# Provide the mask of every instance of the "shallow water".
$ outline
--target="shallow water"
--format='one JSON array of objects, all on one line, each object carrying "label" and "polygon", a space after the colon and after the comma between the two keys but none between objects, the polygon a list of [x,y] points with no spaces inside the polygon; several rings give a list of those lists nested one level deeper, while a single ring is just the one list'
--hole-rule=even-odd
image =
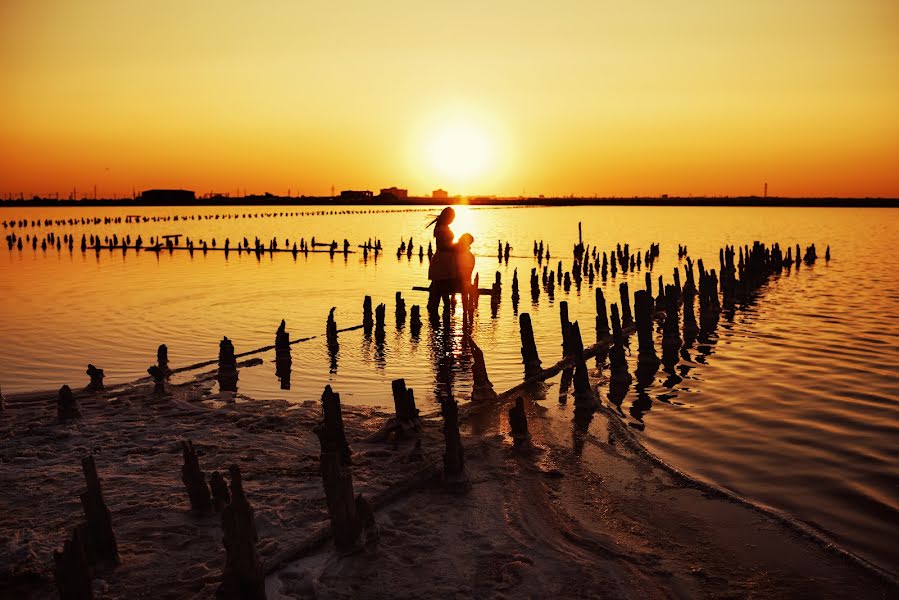
[{"label": "shallow water", "polygon": [[[678,468],[800,519],[862,556],[895,573],[899,572],[899,464],[894,455],[899,432],[899,345],[899,262],[892,246],[899,235],[897,213],[891,210],[613,207],[573,208],[461,208],[453,231],[473,233],[483,287],[488,287],[496,270],[503,274],[503,299],[494,317],[487,298],[482,299],[472,334],[485,353],[490,377],[497,391],[510,388],[522,379],[518,321],[509,295],[513,270],[518,268],[522,299],[517,312],[530,312],[543,365],[553,364],[561,355],[558,302],[569,301],[572,320],[580,320],[586,343],[592,342],[595,311],[593,285],[531,301],[528,282],[534,238],[550,243],[553,270],[561,258],[569,269],[579,219],[584,225],[584,242],[608,252],[619,242],[639,251],[658,241],[662,252],[652,271],[655,290],[659,274],[670,284],[679,242],[687,244],[691,255],[716,268],[721,245],[779,242],[783,247],[817,243],[821,260],[772,278],[749,305],[721,318],[709,340],[694,344],[669,375],[661,369],[641,394],[633,385],[621,405],[622,415],[648,447]],[[138,215],[181,217],[178,221],[14,228],[3,233],[76,235],[75,250],[0,248],[0,332],[0,386],[7,393],[85,384],[88,361],[105,369],[108,383],[134,380],[154,363],[157,345],[167,343],[172,368],[216,357],[221,336],[232,338],[237,353],[272,344],[275,330],[282,317],[293,339],[323,334],[328,310],[333,305],[339,328],[359,325],[364,295],[387,305],[387,336],[381,345],[358,329],[340,334],[340,349],[332,361],[323,336],[294,345],[290,391],[280,389],[271,352],[262,355],[265,365],[240,371],[239,391],[255,398],[315,399],[329,382],[347,403],[391,406],[390,380],[402,376],[415,390],[419,407],[431,409],[447,349],[452,349],[453,390],[462,402],[470,392],[470,354],[462,344],[460,312],[454,315],[450,334],[425,324],[418,339],[394,322],[394,293],[401,290],[408,306],[426,303],[426,294],[410,288],[426,284],[427,258],[419,260],[416,247],[429,239],[425,225],[432,210],[369,212],[363,207],[347,209],[353,214],[307,214],[321,209],[284,207],[220,208],[0,209],[0,221]],[[194,252],[79,251],[81,234],[149,236],[178,233],[221,246],[225,237],[283,241],[349,239],[353,246],[375,236],[382,239],[385,251],[376,259],[360,254],[256,255]],[[618,301],[618,283],[629,280],[631,291],[644,288],[644,270],[594,283],[604,288],[608,302]],[[290,213],[303,215],[184,221],[184,216]],[[411,235],[416,245],[414,257],[396,259],[396,246]],[[508,264],[496,261],[497,239],[514,246]],[[608,389],[598,370],[593,375],[606,402]],[[825,263],[822,252],[829,243],[834,259]],[[557,402],[551,388],[545,402]]]}]

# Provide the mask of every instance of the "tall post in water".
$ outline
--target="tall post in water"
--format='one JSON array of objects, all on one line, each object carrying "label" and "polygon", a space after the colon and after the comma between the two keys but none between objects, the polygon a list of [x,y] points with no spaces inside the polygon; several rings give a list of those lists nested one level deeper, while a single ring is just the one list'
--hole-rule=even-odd
[{"label": "tall post in water", "polygon": [[527,313],[522,313],[519,317],[521,344],[522,346],[521,351],[525,372],[525,380],[537,375],[542,371],[542,364],[539,358],[536,346],[530,315]]},{"label": "tall post in water", "polygon": [[620,282],[619,287],[621,306],[622,327],[627,328],[633,325],[634,323],[630,305],[630,300],[628,286],[627,282]]},{"label": "tall post in water", "polygon": [[596,308],[596,338],[598,343],[609,336],[609,327],[606,303],[602,289],[598,286],[595,290]]}]

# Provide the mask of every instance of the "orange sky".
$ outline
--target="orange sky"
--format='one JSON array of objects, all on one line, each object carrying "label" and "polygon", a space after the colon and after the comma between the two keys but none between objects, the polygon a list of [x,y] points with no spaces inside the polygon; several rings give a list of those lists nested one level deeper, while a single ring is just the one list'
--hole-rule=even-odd
[{"label": "orange sky", "polygon": [[761,194],[766,180],[773,196],[899,196],[899,3],[895,0],[725,0],[556,1],[537,8],[521,2],[386,2],[271,0],[257,3],[222,1],[3,0],[0,4],[0,194],[81,194],[130,195],[132,188],[182,187],[198,191],[329,194],[331,190],[402,186],[419,195],[441,186],[452,193],[512,195],[720,195]]}]

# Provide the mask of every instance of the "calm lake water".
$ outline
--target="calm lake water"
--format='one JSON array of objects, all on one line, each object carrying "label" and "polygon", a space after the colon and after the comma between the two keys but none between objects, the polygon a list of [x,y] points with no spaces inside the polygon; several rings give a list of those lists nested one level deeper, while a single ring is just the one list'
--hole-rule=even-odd
[{"label": "calm lake water", "polygon": [[[821,260],[771,279],[752,304],[722,318],[708,342],[693,345],[671,375],[661,370],[642,396],[631,388],[621,406],[624,418],[650,449],[680,469],[807,523],[854,553],[899,574],[899,343],[899,259],[894,246],[899,237],[899,212],[893,210],[611,207],[575,208],[460,208],[453,231],[472,233],[482,287],[489,287],[497,270],[503,275],[503,299],[494,316],[487,299],[482,299],[472,335],[484,351],[491,380],[499,392],[522,381],[518,312],[530,312],[544,366],[561,358],[558,302],[568,301],[572,320],[580,320],[586,343],[593,343],[594,285],[603,287],[609,302],[618,301],[618,283],[629,280],[631,291],[644,288],[644,270],[589,284],[531,302],[528,280],[535,238],[549,243],[553,270],[561,259],[568,270],[580,220],[586,243],[609,253],[618,242],[644,252],[652,241],[662,244],[653,272],[654,289],[661,274],[670,284],[679,242],[688,245],[690,255],[717,269],[720,246],[779,242],[783,247],[816,243]],[[408,306],[426,303],[426,294],[411,287],[427,284],[427,258],[417,258],[418,245],[430,240],[425,224],[436,209],[368,213],[366,207],[347,208],[355,214],[308,214],[323,209],[285,207],[171,208],[0,209],[0,221],[125,216],[180,216],[178,221],[4,228],[4,235],[75,234],[75,250],[0,248],[0,332],[0,385],[5,393],[85,385],[88,361],[106,370],[107,384],[135,380],[155,361],[157,345],[167,343],[172,368],[216,357],[221,336],[231,337],[238,353],[271,344],[282,317],[293,339],[323,334],[331,306],[340,328],[361,324],[363,296],[387,304],[387,340],[379,345],[358,330],[340,334],[340,349],[332,362],[323,336],[294,346],[290,391],[280,389],[271,352],[261,355],[266,364],[240,371],[239,392],[257,398],[316,399],[329,382],[347,403],[391,406],[390,380],[405,377],[422,409],[433,409],[438,358],[452,348],[455,396],[464,402],[470,392],[470,357],[462,346],[457,313],[451,333],[432,331],[427,321],[418,339],[394,322],[394,293],[401,290]],[[79,251],[83,233],[125,237],[183,234],[196,241],[259,239],[337,241],[347,238],[354,247],[369,238],[381,238],[385,250],[380,256],[309,254],[246,255],[194,252]],[[522,299],[516,313],[510,299],[512,274],[518,268]],[[417,251],[411,259],[395,257],[398,244],[412,236]],[[513,245],[509,263],[496,261],[497,240]],[[597,369],[593,377],[607,403],[608,384]],[[261,217],[208,220],[201,215],[247,215]],[[305,213],[262,218],[264,213]],[[834,258],[822,260],[828,243]],[[551,389],[543,403],[557,402]]]}]

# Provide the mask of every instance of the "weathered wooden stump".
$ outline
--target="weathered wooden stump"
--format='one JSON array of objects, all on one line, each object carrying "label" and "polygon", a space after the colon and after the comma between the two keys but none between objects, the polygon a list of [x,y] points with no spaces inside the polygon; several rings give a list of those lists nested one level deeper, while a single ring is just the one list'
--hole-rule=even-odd
[{"label": "weathered wooden stump", "polygon": [[625,384],[630,382],[632,378],[628,370],[624,347],[620,338],[616,338],[612,346],[609,348],[610,378],[613,383],[621,384]]},{"label": "weathered wooden stump", "polygon": [[326,337],[329,348],[335,348],[339,346],[338,339],[337,325],[334,317],[334,313],[337,307],[332,307],[329,312],[326,327]]},{"label": "weathered wooden stump", "polygon": [[103,380],[104,378],[104,371],[96,367],[92,364],[88,364],[86,372],[90,379],[90,381],[86,388],[89,391],[99,391],[105,389]]},{"label": "weathered wooden stump", "polygon": [[443,431],[445,440],[444,467],[444,482],[448,490],[455,493],[465,493],[472,487],[465,467],[464,454],[458,420],[458,404],[449,394],[445,397],[439,399],[444,423]]},{"label": "weathered wooden stump", "polygon": [[366,335],[369,335],[374,324],[371,296],[365,296],[363,304],[363,325]]},{"label": "weathered wooden stump", "polygon": [[596,314],[596,339],[598,343],[610,335],[607,309],[603,291],[600,287],[595,288]]},{"label": "weathered wooden stump", "polygon": [[653,309],[652,298],[649,292],[644,290],[640,290],[634,293],[635,301],[635,307],[637,319],[636,324],[638,339],[638,363],[642,365],[654,365],[657,367],[659,363],[659,359],[655,351],[653,339],[653,322],[652,317]]},{"label": "weathered wooden stump", "polygon": [[376,307],[375,314],[376,319],[375,330],[375,334],[376,338],[383,340],[385,336],[385,326],[386,306],[382,303]]},{"label": "weathered wooden stump", "polygon": [[623,332],[620,320],[618,307],[616,303],[612,303],[610,307],[611,311],[612,333],[613,340],[620,340],[623,336]]},{"label": "weathered wooden stump", "polygon": [[339,395],[333,391],[330,385],[326,385],[321,399],[323,414],[323,419],[313,430],[319,438],[323,450],[338,452],[344,465],[351,464],[351,452],[345,436]]},{"label": "weathered wooden stump", "polygon": [[161,344],[157,350],[157,364],[164,374],[165,377],[167,377],[171,374],[171,370],[169,367],[168,352],[166,344]]},{"label": "weathered wooden stump", "polygon": [[220,471],[214,471],[210,477],[210,489],[213,505],[217,512],[222,511],[225,506],[229,504],[231,499],[227,484]]},{"label": "weathered wooden stump", "polygon": [[392,380],[392,391],[395,410],[395,416],[387,421],[375,435],[375,439],[385,439],[392,434],[400,437],[408,435],[421,429],[421,423],[418,410],[415,403],[413,389],[406,386],[403,378]]},{"label": "weathered wooden stump", "polygon": [[530,315],[527,313],[522,313],[519,317],[521,342],[522,346],[521,351],[525,372],[525,380],[538,375],[542,370],[542,364],[539,358],[536,346]]},{"label": "weathered wooden stump", "polygon": [[513,448],[523,449],[531,446],[532,436],[529,431],[527,417],[524,406],[524,399],[521,397],[517,397],[514,406],[508,410],[508,414],[510,429],[510,436],[513,441]]},{"label": "weathered wooden stump", "polygon": [[397,326],[401,326],[405,322],[406,314],[407,314],[405,301],[402,297],[401,291],[397,291],[395,296],[396,302],[395,314]]},{"label": "weathered wooden stump", "polygon": [[206,510],[212,506],[212,500],[209,487],[207,483],[205,473],[201,470],[197,454],[191,440],[183,440],[181,444],[184,463],[181,470],[183,483],[187,491],[192,509],[197,510]]},{"label": "weathered wooden stump", "polygon": [[87,558],[90,564],[95,564],[101,561],[117,564],[119,560],[117,545],[112,526],[111,515],[105,503],[93,455],[83,457],[81,462],[86,484],[86,491],[79,495],[86,520],[85,537],[85,546]]},{"label": "weathered wooden stump", "polygon": [[221,390],[226,391],[236,391],[238,377],[237,364],[233,343],[226,337],[224,337],[220,344],[218,362],[218,369],[217,378]]},{"label": "weathered wooden stump", "polygon": [[222,580],[216,593],[216,598],[223,600],[264,600],[266,596],[263,568],[257,552],[256,544],[258,540],[258,536],[254,520],[254,512],[247,499],[242,484],[241,474],[237,465],[232,465],[229,469],[231,477],[231,501],[222,511],[221,520],[223,535],[223,543],[226,553],[226,560]]},{"label": "weathered wooden stump", "polygon": [[472,402],[478,402],[495,401],[498,397],[488,376],[484,356],[482,351],[474,341],[470,340],[472,356],[472,367],[473,385],[471,399]]},{"label": "weathered wooden stump", "polygon": [[519,283],[517,273],[517,267],[513,271],[512,287],[511,285],[512,291],[511,298],[514,304],[517,304],[520,298],[519,291]]},{"label": "weathered wooden stump", "polygon": [[62,551],[53,551],[54,565],[54,579],[60,600],[94,600],[91,584],[91,574],[85,551],[82,525],[74,528],[71,539],[64,540]]},{"label": "weathered wooden stump", "polygon": [[666,291],[666,313],[663,328],[662,346],[664,362],[668,363],[676,360],[678,353],[683,342],[680,336],[678,313],[678,303],[676,286],[672,285],[668,285]]},{"label": "weathered wooden stump", "polygon": [[628,285],[626,281],[619,284],[619,291],[620,293],[622,326],[625,328],[632,326],[634,323],[630,303]]},{"label": "weathered wooden stump", "polygon": [[569,341],[572,357],[575,363],[573,377],[575,409],[593,411],[600,407],[598,397],[590,385],[588,368],[584,358],[583,343],[578,322],[576,321],[569,326]]},{"label": "weathered wooden stump", "polygon": [[59,422],[65,422],[69,420],[81,418],[81,414],[80,405],[74,397],[69,385],[63,385],[59,390],[57,402],[57,414]]},{"label": "weathered wooden stump", "polygon": [[421,330],[422,324],[419,305],[412,305],[410,313],[410,332],[413,337],[417,337]]},{"label": "weathered wooden stump", "polygon": [[153,378],[154,384],[153,394],[162,395],[166,393],[165,384],[165,374],[159,366],[153,365],[147,369],[148,374]]}]

